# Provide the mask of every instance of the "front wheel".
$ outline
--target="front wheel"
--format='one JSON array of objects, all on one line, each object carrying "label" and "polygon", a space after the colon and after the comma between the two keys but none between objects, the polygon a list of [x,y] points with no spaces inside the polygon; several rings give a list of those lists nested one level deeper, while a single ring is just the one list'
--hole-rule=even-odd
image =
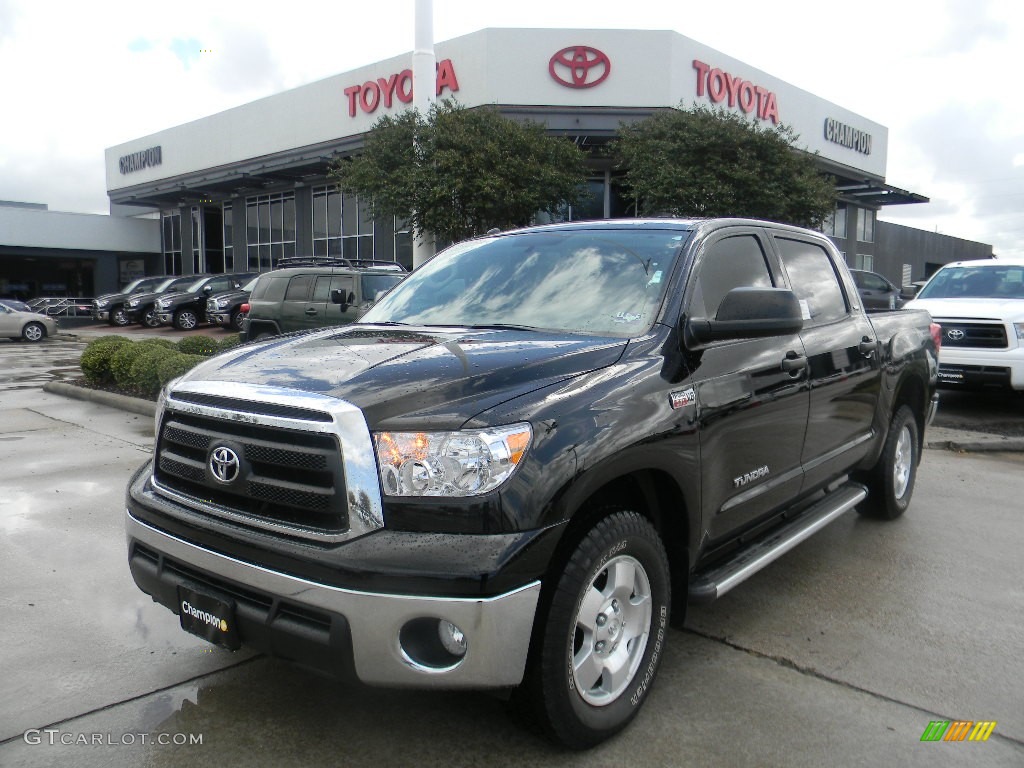
[{"label": "front wheel", "polygon": [[188,310],[179,310],[174,316],[173,325],[181,330],[191,330],[196,328],[198,324],[198,318],[195,312]]},{"label": "front wheel", "polygon": [[22,337],[25,341],[32,342],[38,342],[46,337],[46,329],[41,323],[31,322],[24,326],[22,333]]},{"label": "front wheel", "polygon": [[868,486],[869,495],[857,508],[862,515],[879,519],[892,520],[902,515],[909,506],[915,485],[917,467],[919,463],[919,436],[917,422],[910,408],[905,405],[899,408],[892,418],[882,453],[874,467],[858,477]]},{"label": "front wheel", "polygon": [[244,327],[245,316],[241,311],[237,310],[231,313],[229,324],[232,330],[241,332]]},{"label": "front wheel", "polygon": [[150,307],[141,311],[140,316],[141,317],[140,324],[147,328],[153,329],[160,327],[160,322],[158,318],[154,307]]},{"label": "front wheel", "polygon": [[111,325],[122,327],[127,326],[130,322],[129,318],[123,306],[119,306],[110,310],[108,322]]},{"label": "front wheel", "polygon": [[529,708],[552,739],[572,749],[588,749],[618,732],[634,718],[647,697],[663,653],[669,621],[670,581],[667,557],[657,532],[646,519],[634,511],[618,511],[603,518],[583,536],[557,578],[557,585],[538,628],[537,644],[520,697],[523,705]]}]

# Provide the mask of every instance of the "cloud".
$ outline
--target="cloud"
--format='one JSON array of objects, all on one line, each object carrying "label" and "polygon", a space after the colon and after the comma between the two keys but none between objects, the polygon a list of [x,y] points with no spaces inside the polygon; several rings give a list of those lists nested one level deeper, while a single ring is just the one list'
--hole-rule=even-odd
[{"label": "cloud", "polygon": [[1007,40],[1008,30],[1005,18],[993,18],[993,3],[976,0],[948,0],[946,4],[946,25],[943,33],[934,43],[930,51],[932,55],[945,56],[961,53],[968,53],[986,43]]}]

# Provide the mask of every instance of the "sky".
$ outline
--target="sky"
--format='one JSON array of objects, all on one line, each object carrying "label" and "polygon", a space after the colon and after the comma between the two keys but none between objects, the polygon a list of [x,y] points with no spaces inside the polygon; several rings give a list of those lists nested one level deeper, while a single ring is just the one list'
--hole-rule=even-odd
[{"label": "sky", "polygon": [[[996,255],[1024,256],[1024,3],[1014,0],[862,0],[852,3],[794,0],[708,0],[553,2],[549,0],[434,0],[434,36],[438,42],[489,27],[671,29],[889,128],[887,183],[930,197],[929,204],[886,207],[879,216],[884,220],[994,245]],[[111,1],[0,0],[0,200],[46,203],[51,210],[107,213],[103,149],[263,97],[412,50],[415,0],[311,1],[218,0],[148,3]]]}]

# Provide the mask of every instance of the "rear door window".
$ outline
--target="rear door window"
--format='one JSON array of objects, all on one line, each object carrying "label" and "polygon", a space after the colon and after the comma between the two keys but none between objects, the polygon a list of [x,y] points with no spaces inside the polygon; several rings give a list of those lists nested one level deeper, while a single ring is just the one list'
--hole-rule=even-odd
[{"label": "rear door window", "polygon": [[284,297],[284,301],[299,301],[304,302],[308,300],[314,279],[314,275],[297,275],[291,279]]},{"label": "rear door window", "polygon": [[832,260],[823,246],[810,242],[776,236],[775,241],[778,247],[780,256],[794,292],[800,301],[807,327],[836,321],[846,316],[848,309]]}]

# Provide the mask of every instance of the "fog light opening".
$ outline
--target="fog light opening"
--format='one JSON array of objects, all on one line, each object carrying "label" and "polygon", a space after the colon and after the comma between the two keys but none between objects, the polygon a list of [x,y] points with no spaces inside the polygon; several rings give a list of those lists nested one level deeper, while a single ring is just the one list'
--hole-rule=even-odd
[{"label": "fog light opening", "polygon": [[401,651],[406,660],[415,667],[428,672],[440,672],[450,670],[462,663],[468,650],[468,641],[463,631],[454,623],[444,619],[423,617],[409,621],[400,630],[398,639]]}]

